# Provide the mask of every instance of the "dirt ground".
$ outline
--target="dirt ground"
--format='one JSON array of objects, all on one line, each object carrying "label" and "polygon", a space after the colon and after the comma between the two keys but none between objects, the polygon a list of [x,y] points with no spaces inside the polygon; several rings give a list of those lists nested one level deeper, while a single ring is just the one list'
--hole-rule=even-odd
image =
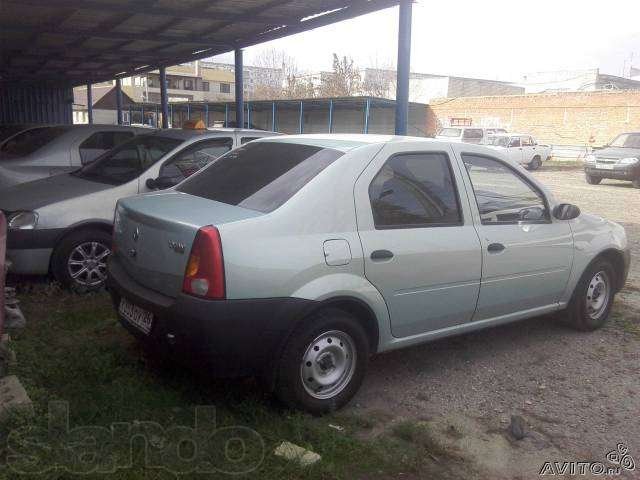
[{"label": "dirt ground", "polygon": [[[605,328],[593,333],[579,333],[565,327],[552,315],[378,356],[373,361],[362,389],[349,408],[355,413],[375,416],[377,412],[392,413],[393,417],[385,417],[378,429],[385,430],[396,422],[410,420],[427,423],[441,445],[460,456],[470,478],[537,478],[545,462],[596,461],[610,465],[604,457],[621,442],[627,445],[636,465],[635,472],[625,470],[619,478],[640,478],[640,190],[633,189],[629,183],[607,180],[598,186],[587,185],[581,170],[554,169],[546,166],[534,175],[549,187],[559,199],[576,204],[584,211],[604,216],[625,226],[632,248],[632,270],[626,288],[618,295],[611,320]],[[522,416],[527,424],[527,437],[516,442],[507,432],[513,414]]]}]

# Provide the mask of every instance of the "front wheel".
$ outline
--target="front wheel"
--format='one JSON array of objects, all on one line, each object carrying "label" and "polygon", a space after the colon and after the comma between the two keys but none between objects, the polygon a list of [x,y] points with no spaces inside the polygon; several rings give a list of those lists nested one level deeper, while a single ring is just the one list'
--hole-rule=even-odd
[{"label": "front wheel", "polygon": [[611,263],[606,260],[602,259],[596,261],[587,268],[580,280],[567,310],[569,322],[574,328],[584,331],[590,331],[595,330],[603,326],[607,320],[613,305],[615,290],[615,273]]},{"label": "front wheel", "polygon": [[369,354],[369,344],[366,332],[355,317],[339,309],[329,308],[313,314],[293,333],[286,345],[277,367],[276,393],[279,398],[290,407],[307,411],[313,414],[318,415],[336,410],[345,405],[358,391],[366,372]]},{"label": "front wheel", "polygon": [[593,185],[597,185],[601,183],[602,179],[601,177],[591,176],[593,175],[586,174],[586,180],[588,184]]},{"label": "front wheel", "polygon": [[540,158],[536,156],[536,157],[533,158],[529,165],[529,169],[533,171],[537,170],[541,167],[542,163]]},{"label": "front wheel", "polygon": [[74,232],[62,239],[54,251],[52,259],[52,272],[56,279],[65,287],[81,292],[97,290],[103,286],[107,276],[107,259],[111,252],[111,236],[106,232],[95,229],[88,229]]}]

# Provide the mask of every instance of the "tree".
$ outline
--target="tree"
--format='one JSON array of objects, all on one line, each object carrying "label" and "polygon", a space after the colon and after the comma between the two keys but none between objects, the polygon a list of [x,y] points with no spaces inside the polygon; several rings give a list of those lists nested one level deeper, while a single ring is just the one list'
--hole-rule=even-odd
[{"label": "tree", "polygon": [[314,96],[315,90],[309,77],[300,71],[294,58],[282,50],[277,50],[272,48],[261,52],[253,61],[255,67],[259,68],[254,76],[255,83],[253,91],[248,96],[250,100],[268,100],[309,98]]},{"label": "tree", "polygon": [[361,93],[361,76],[359,70],[356,66],[354,60],[346,56],[340,58],[335,52],[333,55],[333,67],[332,72],[322,74],[320,89],[320,96],[325,97],[338,97],[355,96]]},{"label": "tree", "polygon": [[370,67],[365,69],[364,79],[362,83],[362,92],[364,95],[381,98],[395,98],[396,87],[397,83],[397,75],[395,66],[392,61],[380,62],[376,56]]}]

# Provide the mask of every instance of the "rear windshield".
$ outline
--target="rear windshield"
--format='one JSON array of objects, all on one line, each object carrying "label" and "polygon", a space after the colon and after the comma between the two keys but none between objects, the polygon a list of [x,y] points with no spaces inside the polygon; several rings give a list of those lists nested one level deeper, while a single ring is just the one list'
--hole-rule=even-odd
[{"label": "rear windshield", "polygon": [[27,128],[25,125],[0,125],[0,142],[18,133]]},{"label": "rear windshield", "polygon": [[0,153],[8,157],[23,157],[31,154],[48,144],[68,131],[71,127],[58,126],[53,127],[42,127],[30,129],[16,135],[5,142],[0,149]]},{"label": "rear windshield", "polygon": [[316,146],[274,142],[259,142],[247,144],[221,157],[210,165],[180,184],[176,190],[199,197],[266,213],[271,212],[283,204],[319,173],[343,155],[341,151]]},{"label": "rear windshield", "polygon": [[461,134],[461,129],[455,128],[445,128],[440,131],[438,135],[440,136],[447,137],[459,137]]},{"label": "rear windshield", "polygon": [[182,143],[182,140],[152,134],[148,135],[141,135],[124,143],[100,156],[94,161],[74,173],[76,176],[94,181],[116,185],[120,185],[135,179],[144,171]]}]

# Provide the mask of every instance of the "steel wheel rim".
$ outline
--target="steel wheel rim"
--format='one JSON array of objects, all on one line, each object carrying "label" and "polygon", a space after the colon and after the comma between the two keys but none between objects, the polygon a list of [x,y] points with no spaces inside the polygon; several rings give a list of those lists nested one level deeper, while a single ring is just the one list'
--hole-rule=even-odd
[{"label": "steel wheel rim", "polygon": [[609,304],[610,298],[610,284],[607,272],[601,271],[594,275],[588,285],[586,296],[586,309],[589,317],[594,320],[600,319],[605,312]]},{"label": "steel wheel rim", "polygon": [[328,399],[334,397],[343,391],[350,382],[354,374],[357,357],[355,342],[347,333],[341,331],[333,330],[321,334],[310,343],[303,356],[300,368],[301,380],[305,390],[309,395],[317,399]]},{"label": "steel wheel rim", "polygon": [[106,280],[107,259],[111,252],[109,248],[102,243],[94,241],[89,241],[77,245],[72,251],[67,260],[67,269],[70,276],[74,282],[81,285],[90,287],[99,285]]}]

